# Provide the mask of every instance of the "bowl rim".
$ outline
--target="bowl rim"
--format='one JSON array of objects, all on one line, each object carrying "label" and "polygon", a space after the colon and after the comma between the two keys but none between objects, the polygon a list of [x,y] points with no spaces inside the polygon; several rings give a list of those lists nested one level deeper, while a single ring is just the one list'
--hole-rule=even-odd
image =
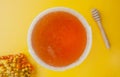
[{"label": "bowl rim", "polygon": [[[64,7],[52,7],[54,8],[50,8],[38,14],[33,20],[29,28],[28,33],[27,40],[28,48],[29,52],[31,55],[35,60],[36,61],[41,65],[44,67],[45,67],[52,70],[58,71],[62,71],[72,68],[81,64],[87,57],[90,51],[92,43],[92,33],[91,28],[85,19],[81,14],[74,10],[70,8]],[[73,63],[66,66],[61,67],[57,67],[53,66],[47,64],[38,57],[34,51],[33,46],[32,48],[31,38],[32,32],[34,28],[36,23],[45,15],[51,12],[55,12],[56,11],[63,11],[69,13],[78,18],[83,25],[86,30],[87,40],[86,46],[82,55],[83,56],[80,56],[78,60]]]}]

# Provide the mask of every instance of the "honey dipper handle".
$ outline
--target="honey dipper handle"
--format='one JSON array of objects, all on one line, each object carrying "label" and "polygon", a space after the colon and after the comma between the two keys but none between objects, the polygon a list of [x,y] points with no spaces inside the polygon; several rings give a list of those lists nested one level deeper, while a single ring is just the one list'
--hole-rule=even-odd
[{"label": "honey dipper handle", "polygon": [[101,21],[97,21],[98,26],[100,30],[104,41],[107,48],[109,49],[110,48],[110,44],[105,32],[102,26]]}]

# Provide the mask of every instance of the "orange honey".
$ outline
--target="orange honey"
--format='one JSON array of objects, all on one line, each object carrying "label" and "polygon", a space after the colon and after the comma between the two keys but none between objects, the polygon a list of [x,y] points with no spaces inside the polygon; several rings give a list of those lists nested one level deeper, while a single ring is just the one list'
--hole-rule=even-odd
[{"label": "orange honey", "polygon": [[35,52],[40,59],[47,64],[53,66],[57,67],[61,67],[69,65],[77,61],[80,57],[84,51],[84,50],[86,46],[87,38],[86,31],[83,25],[78,18],[71,14],[66,12],[60,11],[56,11],[58,12],[52,12],[47,14],[40,19],[36,24],[33,30],[32,35],[32,39],[31,37],[32,42],[32,46]]}]

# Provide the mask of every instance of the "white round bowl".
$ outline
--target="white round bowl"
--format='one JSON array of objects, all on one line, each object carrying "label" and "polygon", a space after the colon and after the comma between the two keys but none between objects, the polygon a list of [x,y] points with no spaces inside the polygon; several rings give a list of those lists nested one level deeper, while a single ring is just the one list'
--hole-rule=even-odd
[{"label": "white round bowl", "polygon": [[[69,69],[76,66],[80,64],[85,60],[88,55],[89,54],[92,43],[92,33],[91,29],[89,25],[82,15],[74,10],[70,9],[71,8],[61,7],[53,7],[55,8],[50,8],[42,12],[37,16],[35,18],[32,22],[28,31],[28,33],[27,42],[29,51],[32,56],[38,63],[44,67],[48,68],[49,69],[57,71],[61,71]],[[83,56],[80,56],[78,60],[71,64],[67,66],[61,67],[57,67],[46,64],[43,60],[42,62],[42,58],[41,60],[36,54],[33,47],[32,46],[31,38],[32,36],[31,37],[34,28],[37,22],[44,16],[49,13],[54,12],[56,11],[63,11],[71,14],[78,18],[83,25],[86,31],[87,39],[87,41],[86,46],[82,55]]]}]

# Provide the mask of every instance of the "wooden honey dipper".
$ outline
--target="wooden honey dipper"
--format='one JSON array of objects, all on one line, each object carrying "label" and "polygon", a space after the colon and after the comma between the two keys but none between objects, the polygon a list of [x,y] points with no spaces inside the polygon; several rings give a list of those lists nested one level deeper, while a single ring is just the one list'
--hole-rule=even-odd
[{"label": "wooden honey dipper", "polygon": [[110,48],[110,44],[107,37],[105,32],[102,26],[100,14],[98,10],[96,9],[92,9],[91,13],[92,13],[93,18],[97,23],[102,35],[104,41],[107,48],[109,49]]}]

